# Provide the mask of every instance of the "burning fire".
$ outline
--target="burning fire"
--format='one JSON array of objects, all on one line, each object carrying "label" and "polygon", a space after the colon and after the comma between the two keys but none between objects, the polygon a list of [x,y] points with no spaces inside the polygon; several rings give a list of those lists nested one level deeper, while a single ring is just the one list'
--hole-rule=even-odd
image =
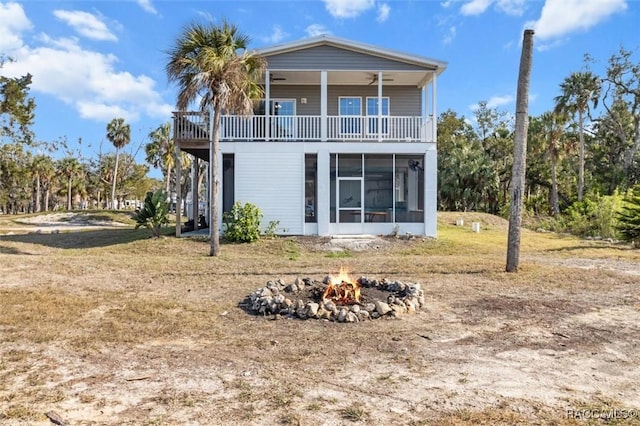
[{"label": "burning fire", "polygon": [[339,275],[337,277],[331,276],[331,279],[324,292],[322,299],[324,301],[330,300],[337,304],[344,305],[351,305],[361,302],[360,287],[359,283],[352,281],[344,267],[341,267]]}]

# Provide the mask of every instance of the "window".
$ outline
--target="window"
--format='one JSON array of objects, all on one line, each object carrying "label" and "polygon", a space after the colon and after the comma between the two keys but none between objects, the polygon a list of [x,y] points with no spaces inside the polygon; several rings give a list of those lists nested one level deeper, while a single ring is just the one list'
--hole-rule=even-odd
[{"label": "window", "polygon": [[[367,97],[366,102],[368,121],[368,133],[373,134],[378,134],[378,118],[377,118],[379,110],[378,106],[379,102],[377,97]],[[389,109],[389,97],[381,97],[382,105],[380,111],[382,116],[385,116],[382,119],[382,127],[381,134],[388,134],[388,123]]]},{"label": "window", "polygon": [[234,198],[234,190],[235,178],[234,174],[235,156],[234,154],[223,154],[222,190],[223,202],[223,212],[230,212],[235,201]]},{"label": "window", "polygon": [[339,97],[339,115],[341,116],[340,123],[340,132],[343,134],[361,134],[361,116],[362,112],[361,99],[360,97]]},{"label": "window", "polygon": [[316,223],[317,221],[317,154],[306,154],[305,157],[305,223]]},{"label": "window", "polygon": [[395,222],[424,222],[424,180],[423,155],[396,155],[395,160]]},{"label": "window", "polygon": [[360,154],[330,154],[330,205],[330,223],[408,222],[415,223],[424,222],[424,155]]}]

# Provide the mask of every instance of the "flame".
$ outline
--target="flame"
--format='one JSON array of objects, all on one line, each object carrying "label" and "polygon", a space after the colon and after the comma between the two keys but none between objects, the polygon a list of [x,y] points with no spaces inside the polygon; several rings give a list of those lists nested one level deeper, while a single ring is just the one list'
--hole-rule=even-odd
[{"label": "flame", "polygon": [[337,277],[332,276],[330,282],[327,286],[322,297],[323,301],[329,300],[342,305],[359,303],[361,301],[360,286],[358,282],[351,279],[347,271],[344,267],[341,267],[339,274]]}]

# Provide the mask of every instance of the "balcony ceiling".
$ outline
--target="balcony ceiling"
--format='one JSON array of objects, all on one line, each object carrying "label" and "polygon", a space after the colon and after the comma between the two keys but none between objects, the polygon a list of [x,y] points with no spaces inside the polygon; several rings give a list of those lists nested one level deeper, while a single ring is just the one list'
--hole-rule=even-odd
[{"label": "balcony ceiling", "polygon": [[[270,75],[271,85],[320,85],[320,71],[282,71],[270,70]],[[328,85],[377,85],[377,71],[328,71]],[[385,71],[383,74],[383,86],[414,86],[419,87],[432,79],[432,73],[420,71]]]}]

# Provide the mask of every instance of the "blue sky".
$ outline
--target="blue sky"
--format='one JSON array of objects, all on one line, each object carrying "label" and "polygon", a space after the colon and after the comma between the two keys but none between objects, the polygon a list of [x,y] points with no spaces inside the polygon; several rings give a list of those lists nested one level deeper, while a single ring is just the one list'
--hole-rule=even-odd
[{"label": "blue sky", "polygon": [[[530,92],[529,114],[538,115],[552,108],[561,81],[571,73],[583,69],[583,54],[588,53],[598,61],[591,68],[599,74],[605,69],[607,59],[623,46],[628,50],[640,50],[640,0],[476,0],[454,1],[396,0],[248,1],[109,0],[95,1],[54,0],[10,1],[0,0],[0,53],[16,60],[0,69],[5,76],[34,75],[31,93],[37,104],[34,130],[39,141],[54,141],[63,137],[86,158],[114,151],[105,137],[105,125],[113,118],[124,117],[131,126],[131,142],[125,150],[142,162],[148,133],[171,118],[175,102],[175,88],[168,84],[165,72],[166,52],[185,25],[195,20],[219,22],[225,18],[251,37],[250,47],[258,48],[325,33],[339,37],[449,62],[438,82],[438,112],[450,109],[470,119],[474,105],[483,100],[505,112],[513,112],[523,29],[532,27],[536,33]],[[640,52],[635,52],[635,61],[640,63]],[[80,137],[83,141],[79,148],[75,143]]]}]

